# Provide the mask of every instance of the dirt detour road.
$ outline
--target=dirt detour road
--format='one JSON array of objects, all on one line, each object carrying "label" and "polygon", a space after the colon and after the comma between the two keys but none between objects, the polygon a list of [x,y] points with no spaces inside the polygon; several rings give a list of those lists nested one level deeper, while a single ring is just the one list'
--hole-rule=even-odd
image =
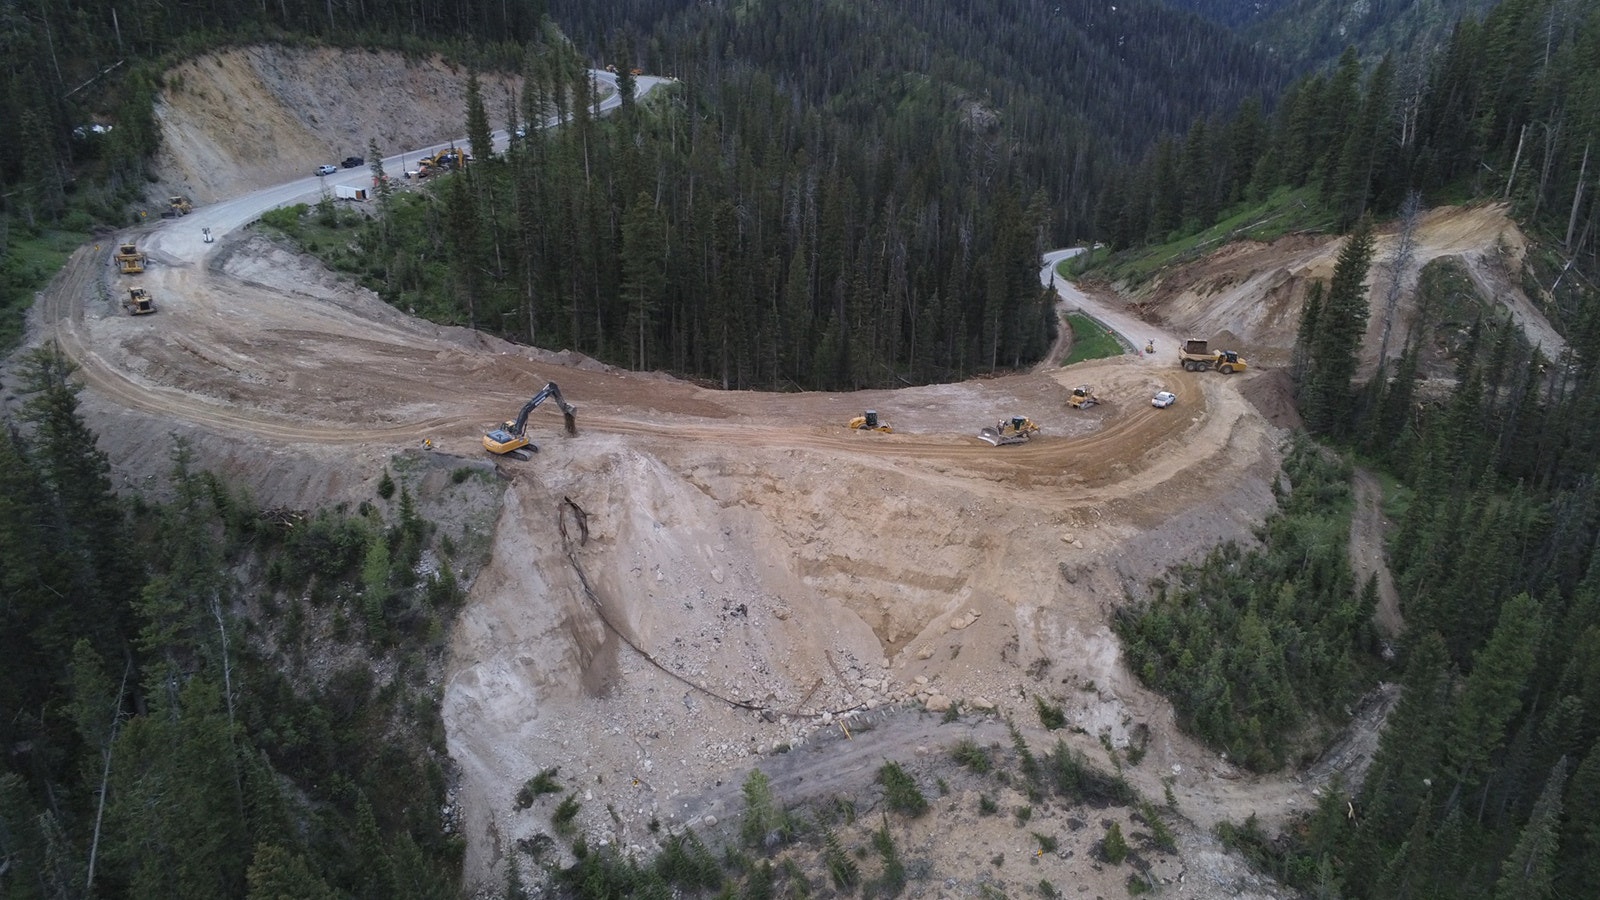
[{"label": "dirt detour road", "polygon": [[[451,817],[468,839],[467,876],[491,885],[518,841],[549,830],[550,803],[519,811],[512,800],[524,780],[551,766],[584,804],[578,822],[600,842],[647,849],[658,836],[649,823],[717,828],[738,811],[737,787],[754,765],[783,776],[786,803],[834,794],[871,797],[871,770],[885,759],[924,761],[930,783],[947,744],[1009,716],[1040,746],[1061,736],[1095,760],[1148,735],[1148,754],[1126,774],[1146,796],[1161,798],[1166,780],[1191,827],[1159,873],[1190,896],[1268,896],[1274,891],[1217,851],[1205,827],[1258,812],[1270,825],[1314,802],[1312,783],[1245,777],[1177,731],[1169,707],[1124,671],[1109,613],[1154,575],[1224,539],[1241,538],[1271,509],[1284,402],[1280,373],[1192,374],[1135,353],[1121,359],[965,383],[853,394],[720,392],[417,321],[240,226],[305,189],[287,186],[199,207],[193,215],[130,234],[152,255],[145,275],[115,275],[109,241],[79,251],[33,310],[33,341],[58,340],[82,367],[85,411],[125,485],[160,483],[174,434],[188,438],[200,463],[249,485],[263,504],[305,507],[366,498],[392,456],[430,441],[437,455],[481,463],[480,435],[552,379],[580,409],[578,437],[561,438],[556,414],[538,409],[529,425],[544,447],[533,461],[497,463],[510,482],[492,534],[492,552],[453,631],[443,692],[449,747],[460,774]],[[1127,873],[1094,864],[1089,850],[1112,811],[1093,811],[1091,829],[1069,814],[1031,826],[1061,834],[1060,852],[1040,856],[1012,817],[973,817],[976,798],[957,792],[913,830],[906,855],[930,860],[943,885],[1080,885],[1092,895],[1119,896]],[[1275,303],[1338,252],[1301,241],[1240,251],[1201,273],[1208,288],[1182,291],[1167,283],[1166,325],[1129,337],[1169,342],[1221,315],[1195,298],[1261,277]],[[1283,309],[1231,326],[1245,353],[1288,346],[1296,321]],[[975,439],[977,428],[1017,412],[1043,423],[1043,435],[1025,446],[993,448]],[[1438,219],[1455,243],[1477,234],[1481,256],[1502,231],[1503,216],[1483,211]],[[264,160],[210,178],[216,192],[253,187],[282,160]],[[1037,731],[1034,696],[1062,705],[1077,733]],[[913,710],[950,702],[980,718],[944,731]],[[152,291],[161,312],[130,318],[116,303],[134,283]],[[891,435],[850,432],[842,423],[871,407],[895,425]],[[1088,382],[1106,402],[1085,412],[1066,408],[1068,389]],[[1109,318],[1127,315],[1116,298],[1086,294],[1071,302]],[[576,506],[587,514],[587,542],[560,526]],[[1179,393],[1175,408],[1152,410],[1148,397],[1159,388]],[[216,155],[171,166],[175,173],[229,162]]]}]

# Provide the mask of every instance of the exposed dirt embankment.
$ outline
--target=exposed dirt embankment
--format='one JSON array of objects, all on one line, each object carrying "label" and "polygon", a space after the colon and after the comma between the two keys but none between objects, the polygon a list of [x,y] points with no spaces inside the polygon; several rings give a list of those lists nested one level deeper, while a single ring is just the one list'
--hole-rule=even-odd
[{"label": "exposed dirt embankment", "polygon": [[[156,194],[182,193],[204,204],[310,174],[316,165],[367,154],[368,142],[374,139],[385,156],[455,138],[465,133],[467,70],[436,57],[416,60],[391,52],[257,46],[229,49],[180,64],[168,72],[156,110],[164,144],[155,164],[163,186]],[[482,92],[492,125],[503,127],[521,79],[481,74]]]},{"label": "exposed dirt embankment", "polygon": [[[1267,243],[1239,241],[1164,273],[1141,292],[1141,306],[1173,328],[1238,349],[1253,363],[1276,367],[1287,365],[1310,284],[1331,279],[1343,241],[1320,235],[1292,235]],[[1564,343],[1521,289],[1519,272],[1527,241],[1500,203],[1471,207],[1442,207],[1426,211],[1418,225],[1412,264],[1400,274],[1402,296],[1388,349],[1390,357],[1399,355],[1412,320],[1412,295],[1421,266],[1437,258],[1454,258],[1461,261],[1485,297],[1490,298],[1500,312],[1514,317],[1533,340],[1553,356]],[[1390,264],[1398,241],[1398,225],[1391,224],[1379,230],[1367,284],[1371,312],[1363,347],[1366,366],[1375,364],[1384,324],[1384,310],[1392,281]]]}]

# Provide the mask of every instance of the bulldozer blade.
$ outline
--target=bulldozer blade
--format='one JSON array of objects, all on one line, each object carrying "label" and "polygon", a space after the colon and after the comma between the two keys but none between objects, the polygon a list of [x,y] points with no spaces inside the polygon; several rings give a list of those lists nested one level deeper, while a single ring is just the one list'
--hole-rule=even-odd
[{"label": "bulldozer blade", "polygon": [[573,436],[577,434],[575,414],[570,412],[564,412],[564,426],[567,434]]}]

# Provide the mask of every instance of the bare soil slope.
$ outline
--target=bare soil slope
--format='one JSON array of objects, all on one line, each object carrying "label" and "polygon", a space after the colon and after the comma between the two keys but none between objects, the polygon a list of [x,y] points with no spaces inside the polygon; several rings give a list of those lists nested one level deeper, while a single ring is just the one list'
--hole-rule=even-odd
[{"label": "bare soil slope", "polygon": [[[435,57],[411,61],[391,52],[340,50],[331,48],[258,46],[226,50],[183,63],[170,71],[155,111],[164,149],[156,161],[162,184],[152,195],[184,194],[198,203],[209,203],[309,174],[318,163],[338,163],[347,156],[365,157],[373,139],[385,155],[452,139],[465,133],[467,71]],[[494,128],[504,127],[521,79],[482,75],[480,88]]]},{"label": "bare soil slope", "polygon": [[[1287,364],[1309,285],[1315,281],[1330,281],[1342,243],[1321,236],[1293,235],[1268,243],[1241,241],[1163,273],[1138,292],[1143,307],[1185,334],[1229,341],[1255,363],[1279,367]],[[1502,204],[1467,207],[1443,207],[1426,211],[1419,226],[1413,265],[1402,273],[1402,288],[1409,293],[1423,265],[1442,256],[1462,260],[1482,294],[1518,321],[1533,340],[1553,356],[1565,345],[1521,288],[1518,274],[1527,243]],[[1383,327],[1383,311],[1391,280],[1385,263],[1394,255],[1397,233],[1393,225],[1379,231],[1368,282],[1371,313],[1364,345],[1366,369],[1375,365]],[[1412,324],[1410,305],[1401,306],[1389,347],[1391,357],[1400,355],[1404,334]]]},{"label": "bare soil slope", "polygon": [[[1185,373],[1158,353],[967,383],[847,395],[718,392],[412,320],[262,238],[229,230],[253,210],[222,202],[138,235],[153,261],[138,283],[154,292],[161,312],[133,319],[113,303],[133,279],[113,274],[108,245],[80,250],[34,310],[34,340],[57,339],[82,366],[86,413],[126,484],[148,485],[164,471],[172,433],[189,437],[201,462],[251,486],[266,505],[309,506],[368,497],[385,464],[428,439],[437,453],[480,465],[479,436],[551,379],[580,407],[578,437],[558,438],[559,418],[540,409],[530,428],[550,437],[534,461],[496,463],[508,483],[489,558],[454,629],[443,690],[449,745],[460,774],[456,808],[443,812],[468,838],[467,877],[488,885],[518,842],[550,830],[551,799],[519,811],[513,800],[524,780],[551,766],[584,804],[578,822],[598,842],[648,849],[659,836],[649,824],[726,827],[750,768],[770,770],[785,802],[845,795],[872,809],[874,769],[888,758],[914,763],[930,796],[950,745],[963,736],[1008,743],[999,719],[1010,716],[1040,751],[1059,737],[1094,759],[1142,741],[1149,752],[1126,774],[1147,797],[1162,798],[1166,779],[1186,820],[1177,857],[1160,857],[1153,872],[1190,896],[1268,896],[1277,892],[1217,849],[1206,828],[1256,812],[1271,826],[1314,802],[1317,779],[1247,777],[1176,730],[1170,707],[1127,672],[1109,625],[1111,611],[1168,566],[1249,531],[1269,511],[1286,421],[1285,381],[1272,362],[1292,338],[1296,285],[1330,264],[1336,242],[1304,239],[1267,247],[1235,246],[1162,280],[1162,316],[1187,330],[1235,334],[1260,369],[1239,377]],[[269,182],[339,149],[398,110],[418,142],[452,131],[456,101],[419,88],[417,67],[378,55],[250,49],[194,61],[162,113],[187,147],[167,160],[166,180],[220,195]],[[1042,879],[1095,896],[1121,896],[1128,870],[1097,864],[1090,850],[1112,819],[1133,830],[1126,810],[1045,810],[1027,829],[1013,816],[975,816],[976,792],[958,783],[902,849],[946,896],[974,895],[982,884],[1019,895]],[[1429,247],[1490,259],[1510,226],[1495,210],[1440,211],[1435,221],[1476,225],[1430,231]],[[975,439],[976,428],[1018,411],[1045,429],[1031,444],[995,449]],[[842,423],[869,406],[894,422],[893,435],[850,432]],[[1042,733],[1033,698],[1062,705],[1073,730]],[[1067,390],[1089,382],[1106,402],[1086,412],[1066,409]],[[245,142],[231,136],[242,104],[267,132]],[[953,702],[969,716],[946,727],[916,711]],[[1099,295],[1079,301],[1121,322],[1123,297]],[[357,71],[345,97],[303,86]],[[1162,387],[1180,394],[1177,407],[1153,410],[1148,397]],[[1041,855],[1030,830],[1059,836],[1059,850]],[[196,222],[216,222],[221,241],[200,244]],[[390,104],[384,117],[364,110],[369,97]]]}]

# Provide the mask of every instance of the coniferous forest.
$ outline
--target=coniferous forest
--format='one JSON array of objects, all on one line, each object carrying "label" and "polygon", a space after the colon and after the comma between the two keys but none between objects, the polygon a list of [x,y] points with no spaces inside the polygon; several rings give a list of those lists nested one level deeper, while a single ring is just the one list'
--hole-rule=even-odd
[{"label": "coniferous forest", "polygon": [[[1600,265],[1600,9],[1567,0],[1508,0],[1455,26],[1438,48],[1411,46],[1377,60],[1362,46],[1292,82],[1284,60],[1154,2],[1078,3],[723,4],[534,2],[317,4],[168,4],[115,10],[85,3],[0,4],[0,117],[29,149],[0,162],[5,249],[41,230],[109,222],[142,186],[156,134],[148,114],[162,61],[236,40],[310,40],[455,53],[478,64],[519,66],[527,83],[516,121],[489,123],[480,104],[463,112],[475,145],[494,127],[530,127],[508,152],[439,182],[431,199],[384,198],[385,216],[352,236],[351,266],[390,302],[529,341],[748,389],[838,388],[945,380],[1029,363],[1048,347],[1053,317],[1036,281],[1038,252],[1077,239],[1128,250],[1197,231],[1280,192],[1297,192],[1329,231],[1349,232],[1336,274],[1304,312],[1296,365],[1297,398],[1310,435],[1289,453],[1276,514],[1249,548],[1229,546],[1171,575],[1116,619],[1134,671],[1171,697],[1183,724],[1246,766],[1267,770],[1301,762],[1379,678],[1403,687],[1368,779],[1274,841],[1251,820],[1222,828],[1222,837],[1286,882],[1324,897],[1581,898],[1600,882],[1600,417],[1600,311],[1592,284]],[[439,825],[441,733],[419,666],[460,597],[448,565],[425,581],[414,574],[425,547],[448,557],[401,484],[360,509],[290,522],[200,471],[175,447],[171,499],[119,498],[77,410],[65,361],[46,350],[24,365],[26,402],[0,438],[0,645],[9,677],[0,680],[0,884],[7,896],[444,896],[454,893],[460,847]],[[1484,316],[1457,351],[1452,391],[1425,397],[1417,382],[1427,329],[1402,337],[1403,355],[1367,385],[1352,380],[1374,221],[1390,218],[1416,193],[1429,202],[1504,198],[1540,248],[1527,275],[1571,349],[1547,359],[1505,322]],[[1408,628],[1386,649],[1368,624],[1375,598],[1345,565],[1351,459],[1392,480],[1396,529],[1388,551]],[[350,648],[347,665],[323,683],[269,666],[252,646],[288,646],[323,628]],[[589,114],[587,65],[615,63],[629,101],[611,118]],[[1459,288],[1460,274],[1432,263],[1418,286],[1423,310]],[[641,103],[629,96],[632,65],[682,80]],[[7,253],[0,283],[11,291],[40,277]],[[118,127],[102,140],[77,133],[84,120],[114,111]],[[575,40],[576,52],[541,25],[547,9]],[[280,591],[307,592],[309,608],[275,606]],[[411,722],[414,743],[394,743],[395,721]],[[394,676],[376,682],[369,659],[386,659]],[[392,791],[427,784],[427,803]],[[553,108],[567,124],[537,127]]]}]

